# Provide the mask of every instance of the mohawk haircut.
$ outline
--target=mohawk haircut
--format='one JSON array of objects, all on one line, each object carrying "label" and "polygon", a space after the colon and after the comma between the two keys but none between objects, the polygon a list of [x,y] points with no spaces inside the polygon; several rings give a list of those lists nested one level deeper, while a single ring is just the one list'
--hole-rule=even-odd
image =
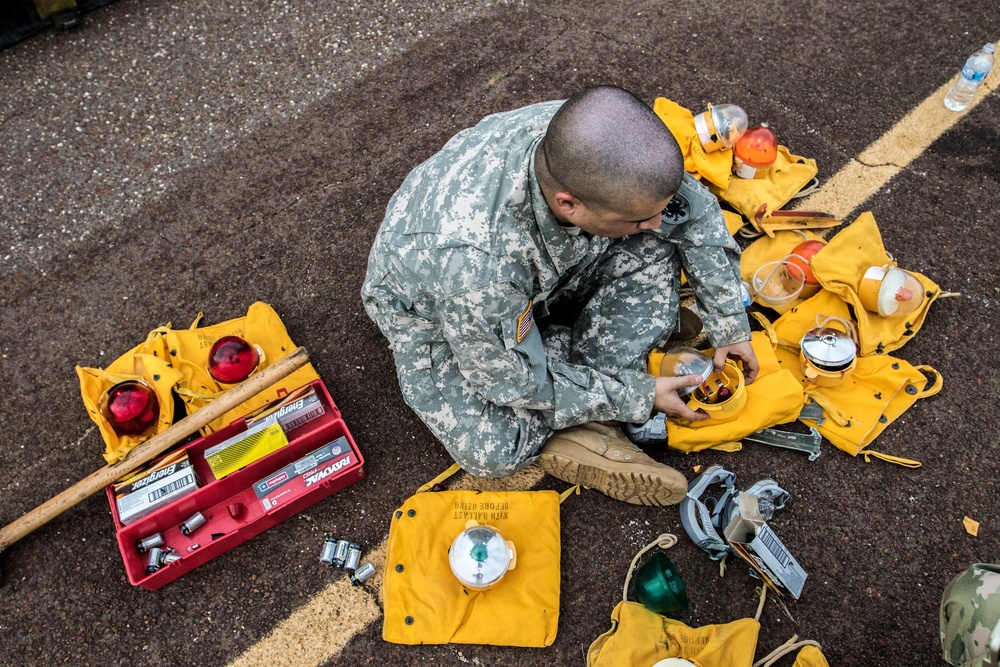
[{"label": "mohawk haircut", "polygon": [[681,151],[671,132],[647,104],[631,93],[621,88],[606,85],[587,89],[570,97],[554,115],[539,148],[541,168],[536,170],[543,183],[554,189],[567,191],[589,206],[606,210],[618,210],[632,199],[666,199],[678,191],[684,171]]}]

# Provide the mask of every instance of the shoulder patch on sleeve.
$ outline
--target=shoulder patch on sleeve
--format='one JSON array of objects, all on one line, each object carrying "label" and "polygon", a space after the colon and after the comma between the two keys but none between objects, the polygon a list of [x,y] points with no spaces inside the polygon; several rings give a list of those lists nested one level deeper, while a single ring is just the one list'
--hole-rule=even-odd
[{"label": "shoulder patch on sleeve", "polygon": [[667,224],[678,224],[687,220],[690,212],[690,205],[686,197],[676,192],[662,212],[662,220]]},{"label": "shoulder patch on sleeve", "polygon": [[516,342],[521,343],[530,331],[533,323],[533,300],[529,300],[529,303],[525,312],[518,317],[518,323],[516,337]]}]

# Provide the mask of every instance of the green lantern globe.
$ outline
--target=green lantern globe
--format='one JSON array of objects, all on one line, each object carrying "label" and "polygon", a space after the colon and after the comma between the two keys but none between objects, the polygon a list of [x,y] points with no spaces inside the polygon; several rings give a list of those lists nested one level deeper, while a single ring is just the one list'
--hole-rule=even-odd
[{"label": "green lantern globe", "polygon": [[635,576],[635,594],[638,601],[651,611],[673,618],[677,618],[689,609],[689,601],[685,587],[674,564],[663,552],[657,552],[637,569]]}]

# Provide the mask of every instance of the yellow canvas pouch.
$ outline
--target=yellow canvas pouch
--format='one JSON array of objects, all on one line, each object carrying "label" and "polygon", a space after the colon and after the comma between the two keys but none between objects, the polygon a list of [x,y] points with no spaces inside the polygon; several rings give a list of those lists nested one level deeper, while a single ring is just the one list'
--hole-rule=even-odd
[{"label": "yellow canvas pouch", "polygon": [[665,533],[637,553],[629,566],[622,592],[622,599],[612,611],[612,627],[593,642],[587,652],[586,667],[621,667],[652,666],[662,660],[680,658],[702,667],[770,667],[782,657],[800,648],[794,667],[828,667],[817,642],[810,640],[799,641],[796,635],[754,664],[760,626],[759,622],[766,598],[767,588],[758,589],[761,595],[757,611],[753,618],[746,618],[728,623],[691,627],[680,621],[660,615],[638,603],[628,600],[629,584],[636,566],[643,554],[656,547],[666,551],[677,543],[676,535]]},{"label": "yellow canvas pouch", "polygon": [[653,110],[669,129],[677,141],[683,154],[685,171],[721,189],[728,189],[732,176],[733,155],[732,149],[724,148],[710,152],[706,152],[698,135],[692,112],[674,102],[660,96],[654,101]]},{"label": "yellow canvas pouch", "polygon": [[677,620],[667,618],[648,610],[638,602],[620,601],[611,614],[612,628],[592,642],[587,654],[587,667],[633,667],[639,665],[652,665],[661,660],[673,657],[694,661],[702,667],[752,667],[760,626],[759,622],[751,618],[740,619],[729,623],[691,627]]},{"label": "yellow canvas pouch", "polygon": [[[484,644],[504,646],[542,647],[551,645],[556,637],[559,613],[560,569],[560,495],[553,491],[496,492],[468,490],[426,491],[437,479],[421,488],[395,511],[390,525],[383,590],[384,599],[383,640],[400,644]],[[492,588],[480,591],[465,588],[451,571],[448,554],[451,545],[470,519],[495,528],[516,547],[516,565]]]},{"label": "yellow canvas pouch", "polygon": [[686,452],[698,451],[710,448],[720,448],[731,452],[739,447],[735,444],[755,431],[795,420],[801,411],[804,401],[802,386],[795,376],[779,365],[774,346],[775,342],[767,332],[758,331],[752,334],[751,343],[760,366],[760,370],[754,382],[746,386],[747,403],[735,419],[721,423],[713,419],[680,423],[673,420],[666,420],[668,447]]},{"label": "yellow canvas pouch", "polygon": [[668,658],[682,658],[694,662],[701,667],[752,667],[760,626],[758,620],[763,603],[763,597],[756,617],[738,620],[730,623],[710,625],[694,628],[680,621],[663,616],[648,609],[640,603],[628,601],[630,580],[642,555],[655,548],[666,550],[678,543],[675,534],[664,533],[637,553],[628,568],[622,591],[622,599],[615,607],[611,615],[612,627],[593,642],[587,652],[586,661],[587,667],[629,667],[650,665]]},{"label": "yellow canvas pouch", "polygon": [[893,351],[903,346],[920,328],[932,303],[941,292],[939,286],[925,276],[910,270],[925,288],[925,298],[919,310],[908,315],[885,318],[865,310],[858,295],[859,288],[863,275],[871,266],[894,265],[893,261],[886,251],[875,220],[871,212],[865,212],[850,225],[836,234],[821,251],[812,258],[811,267],[817,279],[825,289],[835,294],[851,306],[857,323],[862,356]]},{"label": "yellow canvas pouch", "polygon": [[915,366],[904,360],[887,355],[859,357],[855,369],[841,384],[831,387],[818,387],[806,381],[802,376],[798,348],[778,347],[777,354],[779,361],[803,383],[805,395],[821,405],[827,418],[823,424],[816,426],[815,422],[803,422],[816,428],[828,440],[840,449],[854,456],[863,454],[867,462],[873,457],[908,467],[920,467],[920,462],[866,449],[884,429],[906,411],[918,399],[934,395],[940,391],[943,385],[942,375],[930,366]]},{"label": "yellow canvas pouch", "polygon": [[[762,271],[760,278],[765,278],[767,269],[762,269],[765,265],[779,261],[788,256],[797,245],[807,240],[824,240],[820,236],[808,231],[788,230],[776,231],[773,237],[764,235],[755,240],[742,252],[740,265],[741,278],[749,284],[754,285],[753,279],[758,270]],[[806,299],[798,298],[785,305],[776,305],[756,299],[757,303],[782,314],[791,308],[801,303]]]},{"label": "yellow canvas pouch", "polygon": [[[163,359],[162,335],[158,330],[151,333],[145,342],[116,359],[105,369],[77,366],[76,370],[80,383],[81,395],[88,414],[98,427],[106,446],[103,456],[109,464],[117,463],[141,442],[171,426],[174,415],[174,394],[172,389],[182,379],[182,374]],[[154,390],[159,404],[159,414],[157,422],[150,432],[139,436],[131,435],[118,436],[99,409],[101,397],[113,386],[127,380],[141,380]]]},{"label": "yellow canvas pouch", "polygon": [[[174,330],[169,323],[151,331],[144,342],[119,357],[105,369],[76,366],[83,401],[89,415],[99,428],[106,445],[104,456],[109,464],[120,461],[139,444],[164,430],[172,424],[175,412],[175,395],[182,398],[187,414],[192,414],[223,390],[211,377],[207,369],[208,352],[215,340],[226,335],[237,335],[261,347],[265,354],[261,369],[277,361],[296,349],[276,312],[267,304],[259,302],[251,306],[246,317],[199,329],[200,313],[189,330]],[[154,429],[140,436],[118,436],[100,412],[99,406],[102,395],[116,383],[130,379],[144,380],[156,393],[160,409],[159,419]],[[202,434],[208,434],[300,387],[319,377],[310,363],[306,364],[277,384],[273,385],[202,429]]]},{"label": "yellow canvas pouch", "polygon": [[829,667],[829,664],[819,647],[815,646],[805,646],[796,657],[792,667]]},{"label": "yellow canvas pouch", "polygon": [[818,172],[816,160],[794,155],[784,146],[778,145],[776,161],[769,170],[765,178],[754,179],[732,178],[727,188],[710,182],[709,188],[718,198],[727,203],[749,220],[753,220],[760,206],[766,204],[769,211],[780,209],[811,181]]},{"label": "yellow canvas pouch", "polygon": [[[172,364],[184,375],[176,390],[183,400],[188,414],[192,414],[225,389],[212,378],[208,370],[208,354],[215,341],[225,336],[238,336],[263,350],[264,356],[259,369],[263,369],[291,353],[296,348],[279,316],[269,304],[257,302],[250,306],[246,316],[199,328],[201,313],[189,329],[167,329],[163,335],[163,343]],[[203,428],[202,433],[206,435],[257,409],[318,378],[312,364],[306,364],[276,384],[269,387]]]}]

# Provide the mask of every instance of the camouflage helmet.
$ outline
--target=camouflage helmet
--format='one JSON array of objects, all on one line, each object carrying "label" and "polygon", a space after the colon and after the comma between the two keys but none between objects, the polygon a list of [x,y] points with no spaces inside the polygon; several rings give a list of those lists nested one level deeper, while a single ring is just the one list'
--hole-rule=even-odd
[{"label": "camouflage helmet", "polygon": [[940,611],[940,633],[944,661],[955,667],[998,667],[1000,648],[1000,565],[976,563],[954,578],[944,591]]}]

